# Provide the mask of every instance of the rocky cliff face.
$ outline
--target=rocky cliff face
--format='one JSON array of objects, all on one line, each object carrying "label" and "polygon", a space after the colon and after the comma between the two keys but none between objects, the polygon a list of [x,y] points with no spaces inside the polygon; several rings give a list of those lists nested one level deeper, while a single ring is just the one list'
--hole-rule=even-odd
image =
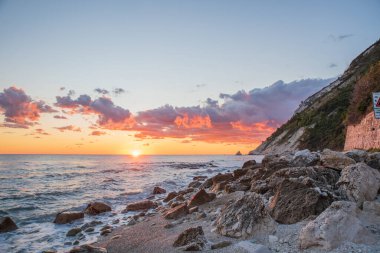
[{"label": "rocky cliff face", "polygon": [[[302,102],[291,119],[279,128],[272,135],[250,154],[279,154],[288,151],[293,151],[301,149],[320,150],[327,148],[338,150],[357,148],[367,149],[372,148],[380,148],[378,131],[379,123],[374,119],[370,120],[370,114],[372,110],[372,92],[376,91],[380,91],[380,40],[379,40],[354,59],[343,75],[329,85]],[[359,137],[365,140],[361,141],[355,140]],[[372,132],[369,136],[369,128]],[[372,124],[376,130],[373,130]]]}]

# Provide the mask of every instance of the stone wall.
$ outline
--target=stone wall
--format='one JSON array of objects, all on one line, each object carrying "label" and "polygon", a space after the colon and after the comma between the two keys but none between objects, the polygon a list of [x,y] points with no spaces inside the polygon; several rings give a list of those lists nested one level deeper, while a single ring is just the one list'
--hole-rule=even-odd
[{"label": "stone wall", "polygon": [[345,143],[344,150],[359,149],[363,149],[367,150],[371,148],[380,148],[380,119],[375,119],[373,111],[365,116],[359,124],[355,125],[349,125],[347,129],[346,138]]}]

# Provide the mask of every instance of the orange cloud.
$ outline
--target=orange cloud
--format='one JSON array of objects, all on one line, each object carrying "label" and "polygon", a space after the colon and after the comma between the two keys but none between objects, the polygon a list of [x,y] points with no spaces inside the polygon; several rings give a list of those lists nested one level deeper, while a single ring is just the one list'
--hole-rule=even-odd
[{"label": "orange cloud", "polygon": [[198,115],[197,115],[190,117],[189,118],[188,114],[183,115],[185,116],[177,116],[174,122],[177,126],[177,127],[190,128],[211,128],[212,126],[210,117],[208,115],[203,117]]},{"label": "orange cloud", "polygon": [[81,128],[73,126],[74,125],[67,125],[69,126],[57,127],[55,128],[62,132],[67,131],[81,132]]},{"label": "orange cloud", "polygon": [[93,136],[99,136],[104,135],[107,133],[103,131],[92,131],[90,135]]}]

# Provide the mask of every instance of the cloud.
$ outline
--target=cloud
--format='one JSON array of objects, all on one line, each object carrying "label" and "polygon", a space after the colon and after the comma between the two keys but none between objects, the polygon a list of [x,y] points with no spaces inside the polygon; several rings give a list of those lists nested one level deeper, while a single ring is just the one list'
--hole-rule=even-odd
[{"label": "cloud", "polygon": [[333,68],[337,67],[337,64],[333,63],[332,62],[329,66],[329,68]]},{"label": "cloud", "polygon": [[116,96],[126,92],[123,88],[116,88],[113,90],[113,94],[116,95]]},{"label": "cloud", "polygon": [[126,130],[130,128],[134,124],[134,120],[130,111],[121,107],[115,105],[110,98],[105,97],[101,97],[94,100],[88,95],[80,95],[77,99],[72,99],[69,93],[69,95],[62,97],[57,95],[55,106],[62,108],[70,109],[69,113],[93,114],[98,115],[97,125],[102,128],[114,130]]},{"label": "cloud", "polygon": [[7,123],[1,124],[2,127],[21,128],[27,128],[36,124],[37,124],[41,113],[52,113],[57,111],[48,105],[43,101],[39,100],[39,101],[32,100],[23,90],[15,87],[9,87],[0,92],[0,112],[2,112],[5,118],[3,120]]},{"label": "cloud", "polygon": [[57,119],[67,119],[67,117],[59,115],[54,115],[54,118]]},{"label": "cloud", "polygon": [[73,126],[74,125],[67,125],[69,126],[58,127],[54,127],[57,129],[62,132],[69,131],[77,132],[81,132],[81,128]]},{"label": "cloud", "polygon": [[208,84],[203,83],[202,84],[198,84],[197,83],[196,88],[202,88],[206,86]]},{"label": "cloud", "polygon": [[35,129],[35,134],[42,135],[51,135],[44,130],[45,129],[37,128],[39,129]]},{"label": "cloud", "polygon": [[105,94],[109,94],[109,91],[105,89],[96,88],[94,91],[100,94],[107,95]]},{"label": "cloud", "polygon": [[219,97],[223,102],[209,98],[204,102],[203,106],[181,107],[175,107],[167,105],[158,108],[140,112],[135,115],[136,124],[134,125],[133,130],[138,132],[134,137],[143,139],[148,138],[159,139],[168,137],[173,138],[188,138],[193,141],[216,142],[243,143],[259,143],[272,133],[278,127],[291,117],[294,111],[299,106],[300,102],[330,83],[333,79],[306,79],[287,83],[279,81],[266,88],[260,89],[254,89],[248,92],[242,90],[232,94],[221,93]]},{"label": "cloud", "polygon": [[93,136],[99,136],[104,135],[107,133],[103,131],[92,131],[90,135]]},{"label": "cloud", "polygon": [[332,35],[329,35],[329,38],[334,41],[337,42],[342,41],[355,35],[353,34],[348,34],[334,35],[330,34]]}]

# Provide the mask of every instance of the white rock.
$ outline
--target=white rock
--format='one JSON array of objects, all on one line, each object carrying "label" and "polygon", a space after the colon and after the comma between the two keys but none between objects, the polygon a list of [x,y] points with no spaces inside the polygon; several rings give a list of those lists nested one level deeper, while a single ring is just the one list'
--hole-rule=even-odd
[{"label": "white rock", "polygon": [[358,163],[353,165],[345,167],[342,171],[341,176],[337,183],[339,189],[345,193],[349,200],[359,202],[357,203],[361,204],[365,201],[371,201],[375,199],[378,191],[380,187],[380,172],[370,167],[364,163]]},{"label": "white rock", "polygon": [[364,226],[358,218],[359,210],[354,202],[342,201],[332,202],[332,204],[314,220],[310,222],[301,229],[299,239],[301,249],[305,249],[313,246],[320,247],[326,250],[334,249],[344,242],[349,241],[356,243],[375,243],[374,238],[370,231]]},{"label": "white rock", "polygon": [[233,246],[238,252],[251,253],[271,253],[271,251],[266,246],[259,244],[252,243],[251,241],[242,241]]}]

